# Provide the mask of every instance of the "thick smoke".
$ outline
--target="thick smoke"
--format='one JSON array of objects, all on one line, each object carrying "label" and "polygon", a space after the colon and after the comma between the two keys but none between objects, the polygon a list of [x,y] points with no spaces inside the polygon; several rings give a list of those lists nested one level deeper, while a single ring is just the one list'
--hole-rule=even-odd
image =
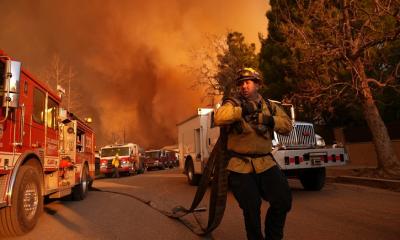
[{"label": "thick smoke", "polygon": [[115,1],[108,0],[98,1],[56,1],[50,0],[34,1],[26,0],[0,1],[0,9],[2,13],[0,24],[0,48],[22,62],[25,68],[40,76],[50,62],[52,56],[57,53],[66,64],[71,65],[78,74],[74,80],[82,94],[81,102],[87,109],[86,116],[93,116],[98,146],[110,143],[114,140],[122,141],[125,134],[125,141],[136,142],[145,147],[157,147],[176,143],[176,123],[195,113],[196,108],[206,104],[201,102],[202,92],[189,89],[193,79],[179,66],[190,63],[187,54],[189,50],[201,45],[205,33],[225,34],[228,30],[237,30],[245,33],[249,41],[256,42],[258,32],[265,32],[267,25],[265,15],[267,8],[267,1],[259,0],[250,2],[245,0],[219,1],[208,0],[198,1],[175,0],[167,1],[155,0],[141,1],[137,0]]}]

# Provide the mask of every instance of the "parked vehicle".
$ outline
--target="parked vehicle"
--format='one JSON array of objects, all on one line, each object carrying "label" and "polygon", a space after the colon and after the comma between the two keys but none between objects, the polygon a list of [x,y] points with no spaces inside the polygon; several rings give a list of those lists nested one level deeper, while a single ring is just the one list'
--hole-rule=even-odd
[{"label": "parked vehicle", "polygon": [[108,145],[101,148],[100,153],[100,173],[104,174],[108,177],[112,176],[114,168],[111,161],[115,158],[116,154],[118,154],[120,165],[118,169],[119,173],[128,175],[136,173],[139,173],[143,171],[144,165],[142,157],[141,148],[137,144],[131,143],[123,144]]},{"label": "parked vehicle", "polygon": [[[319,190],[324,186],[325,180],[325,168],[329,166],[336,166],[345,165],[348,160],[348,156],[343,147],[326,146],[322,137],[315,134],[313,124],[304,122],[299,122],[294,120],[294,109],[291,105],[291,112],[293,123],[293,129],[290,134],[286,136],[278,134],[274,131],[273,149],[272,153],[278,164],[285,174],[290,177],[295,177],[299,178],[304,188],[308,190]],[[178,124],[178,139],[180,160],[180,166],[184,171],[187,176],[189,184],[194,185],[198,184],[202,173],[212,150],[219,136],[219,127],[213,127],[213,109],[207,108],[199,108],[196,115]]]},{"label": "parked vehicle", "polygon": [[160,169],[164,169],[169,166],[168,165],[166,159],[162,150],[148,150],[145,152],[145,156],[144,165],[146,170],[155,169],[155,168]]},{"label": "parked vehicle", "polygon": [[178,161],[179,161],[177,157],[176,152],[169,150],[159,149],[157,150],[150,150],[146,151],[144,163],[146,169],[152,169],[156,168],[159,169],[172,168],[179,165]]},{"label": "parked vehicle", "polygon": [[0,99],[2,107],[0,111],[0,236],[12,236],[21,235],[34,228],[43,209],[43,203],[44,197],[51,198],[59,198],[70,195],[74,200],[81,200],[85,198],[95,177],[94,161],[95,135],[90,126],[77,117],[60,108],[61,98],[42,82],[35,78],[26,70],[21,68],[21,62],[15,61],[8,56],[0,50]]},{"label": "parked vehicle", "polygon": [[169,150],[165,150],[165,156],[167,160],[167,164],[169,168],[171,168],[179,166],[179,160],[177,156],[177,153],[174,151]]}]

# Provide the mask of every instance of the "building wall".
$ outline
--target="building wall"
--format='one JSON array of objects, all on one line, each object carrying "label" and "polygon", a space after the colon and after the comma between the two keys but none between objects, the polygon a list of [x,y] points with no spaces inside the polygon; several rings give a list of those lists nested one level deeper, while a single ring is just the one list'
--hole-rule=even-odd
[{"label": "building wall", "polygon": [[[377,157],[376,153],[375,148],[372,142],[349,143],[349,142],[344,145],[349,156],[349,161],[348,166],[357,166],[376,167],[377,165]],[[398,159],[400,159],[400,140],[393,140],[392,143]]]},{"label": "building wall", "polygon": [[[343,143],[349,156],[348,166],[355,166],[376,167],[377,165],[377,157],[375,147],[371,141],[358,141],[360,142],[351,141],[345,136],[343,128],[337,128],[333,130],[333,131],[336,142]],[[400,139],[394,138],[397,140],[392,140],[393,147],[397,156],[400,160]],[[347,134],[352,134],[356,135],[351,137],[358,139],[357,138],[357,135],[362,135],[359,133],[365,133],[366,129],[362,129],[359,131],[353,131]],[[363,137],[358,137],[359,139],[363,139]],[[371,137],[368,138],[371,139]]]}]

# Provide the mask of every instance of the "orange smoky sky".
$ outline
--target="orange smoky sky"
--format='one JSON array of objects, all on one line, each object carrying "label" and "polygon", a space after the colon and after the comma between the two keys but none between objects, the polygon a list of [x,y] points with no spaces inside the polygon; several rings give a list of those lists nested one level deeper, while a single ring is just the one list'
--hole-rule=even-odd
[{"label": "orange smoky sky", "polygon": [[73,81],[81,95],[80,103],[87,109],[82,117],[93,116],[98,146],[111,143],[114,139],[121,141],[125,131],[125,142],[135,142],[147,148],[175,144],[177,139],[176,124],[195,113],[197,108],[207,104],[201,102],[203,91],[190,89],[194,79],[180,66],[190,64],[189,50],[202,45],[206,34],[222,35],[231,30],[243,32],[249,42],[258,43],[258,32],[266,35],[267,21],[265,14],[269,6],[269,0],[233,0],[229,1],[217,0],[188,1],[184,0],[149,0],[145,1],[133,0],[89,0],[85,1],[71,0],[67,1],[55,0],[16,0],[10,1],[0,0],[0,9],[2,13],[0,24],[0,48],[16,59],[23,62],[23,66],[35,75],[40,76],[50,63],[53,55],[58,54],[63,62],[72,67],[77,74]]}]

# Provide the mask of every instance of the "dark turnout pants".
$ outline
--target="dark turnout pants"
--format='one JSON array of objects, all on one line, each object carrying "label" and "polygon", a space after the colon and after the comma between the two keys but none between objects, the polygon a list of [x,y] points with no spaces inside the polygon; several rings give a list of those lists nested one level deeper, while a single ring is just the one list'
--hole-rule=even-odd
[{"label": "dark turnout pants", "polygon": [[113,171],[113,177],[118,178],[119,178],[119,171],[118,167],[113,166],[115,167],[113,169],[114,173]]},{"label": "dark turnout pants", "polygon": [[292,199],[291,192],[286,178],[278,166],[275,166],[259,174],[254,173],[244,174],[234,172],[230,172],[229,179],[230,187],[243,212],[248,240],[257,240],[264,239],[261,230],[261,222],[260,215],[261,199],[264,199],[270,203],[270,206],[267,212],[265,222],[265,239],[269,240],[282,239],[283,237],[283,230],[287,213],[290,211]]}]

